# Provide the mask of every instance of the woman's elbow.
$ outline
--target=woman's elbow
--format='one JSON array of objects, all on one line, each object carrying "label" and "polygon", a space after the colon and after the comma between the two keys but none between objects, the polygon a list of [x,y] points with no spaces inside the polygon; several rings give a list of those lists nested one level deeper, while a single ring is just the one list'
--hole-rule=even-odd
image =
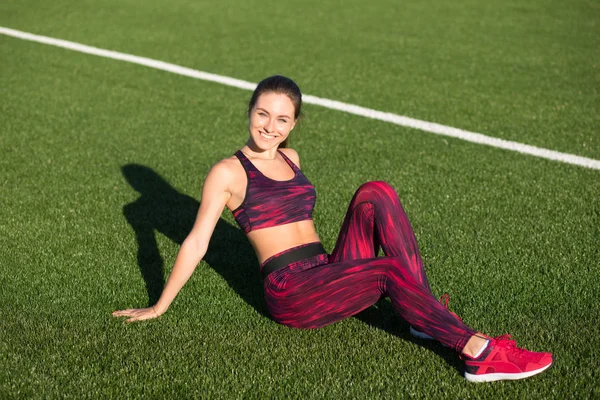
[{"label": "woman's elbow", "polygon": [[192,232],[183,242],[182,247],[186,250],[200,258],[204,257],[207,251],[208,247],[208,241],[200,236],[202,235],[197,235]]}]

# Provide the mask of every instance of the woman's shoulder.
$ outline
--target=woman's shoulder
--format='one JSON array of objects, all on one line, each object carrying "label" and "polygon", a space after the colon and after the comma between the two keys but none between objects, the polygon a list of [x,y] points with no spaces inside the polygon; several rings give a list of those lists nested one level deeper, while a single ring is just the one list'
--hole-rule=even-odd
[{"label": "woman's shoulder", "polygon": [[300,167],[300,162],[298,152],[291,148],[280,148],[282,149],[278,149],[295,164],[299,167]]},{"label": "woman's shoulder", "polygon": [[215,176],[221,179],[228,179],[233,177],[237,175],[241,172],[243,173],[243,168],[240,163],[237,157],[235,155],[225,158],[219,161],[212,166],[209,172],[209,175]]}]

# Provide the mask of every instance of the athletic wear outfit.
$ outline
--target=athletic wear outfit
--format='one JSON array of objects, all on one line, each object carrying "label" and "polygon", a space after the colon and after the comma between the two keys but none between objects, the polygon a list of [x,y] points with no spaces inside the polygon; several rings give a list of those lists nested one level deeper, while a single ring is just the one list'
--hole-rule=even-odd
[{"label": "athletic wear outfit", "polygon": [[[434,297],[430,289],[412,228],[394,189],[384,181],[365,183],[357,190],[350,204],[333,252],[329,256],[320,243],[309,243],[283,251],[265,260],[261,266],[264,282],[265,299],[272,317],[277,322],[296,328],[320,328],[356,314],[372,305],[385,296],[389,296],[396,311],[417,330],[460,352],[476,332],[466,325]],[[232,214],[244,232],[311,219],[316,197],[314,188],[296,165],[280,151],[278,151],[294,172],[294,177],[287,181],[275,181],[263,175],[239,150],[235,154],[246,171],[248,179],[245,200]],[[376,257],[380,247],[386,257]]]}]

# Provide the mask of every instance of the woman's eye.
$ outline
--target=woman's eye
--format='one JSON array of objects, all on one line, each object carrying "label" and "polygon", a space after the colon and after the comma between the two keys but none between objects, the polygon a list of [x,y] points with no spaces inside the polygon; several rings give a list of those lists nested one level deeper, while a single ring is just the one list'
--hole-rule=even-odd
[{"label": "woman's eye", "polygon": [[284,119],[279,119],[279,122],[284,123],[286,123],[288,121]]}]

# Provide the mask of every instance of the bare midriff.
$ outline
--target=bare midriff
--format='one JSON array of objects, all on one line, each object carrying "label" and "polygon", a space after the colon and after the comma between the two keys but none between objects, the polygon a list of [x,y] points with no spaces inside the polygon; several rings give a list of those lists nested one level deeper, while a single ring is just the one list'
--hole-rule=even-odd
[{"label": "bare midriff", "polygon": [[317,234],[312,220],[306,220],[257,230],[249,232],[247,236],[256,253],[258,260],[261,264],[270,257],[285,250],[308,243],[319,242],[320,240]]}]

